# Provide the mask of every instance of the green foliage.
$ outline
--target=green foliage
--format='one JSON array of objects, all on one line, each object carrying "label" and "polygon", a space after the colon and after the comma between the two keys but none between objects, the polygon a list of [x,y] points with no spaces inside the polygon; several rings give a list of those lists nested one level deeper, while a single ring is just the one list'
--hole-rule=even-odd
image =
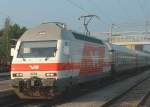
[{"label": "green foliage", "polygon": [[4,26],[4,28],[0,30],[0,58],[4,58],[3,57],[8,61],[10,58],[10,49],[12,45],[16,45],[15,44],[13,40],[19,39],[19,37],[28,29],[25,27],[21,27],[17,24],[11,24],[11,21],[9,17],[7,18],[6,18]]},{"label": "green foliage", "polygon": [[13,24],[15,25],[11,25],[10,28],[10,34],[11,38],[16,39],[17,39],[27,30],[26,27],[22,27],[22,28],[17,24]]},{"label": "green foliage", "polygon": [[1,43],[1,47],[0,48],[2,53],[1,53],[8,61],[8,57],[10,52],[9,53],[10,49],[10,45],[9,40],[10,42],[10,35],[9,37],[10,31],[10,18],[6,18],[3,31],[1,41],[2,39]]}]

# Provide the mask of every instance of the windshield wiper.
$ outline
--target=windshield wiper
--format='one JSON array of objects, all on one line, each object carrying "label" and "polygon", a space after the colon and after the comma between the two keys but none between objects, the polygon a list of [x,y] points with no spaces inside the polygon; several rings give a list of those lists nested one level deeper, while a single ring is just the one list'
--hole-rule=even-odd
[{"label": "windshield wiper", "polygon": [[[53,56],[50,56],[50,54],[45,57],[45,61],[46,61],[51,57]],[[56,53],[57,49],[55,49],[54,48],[53,57],[56,56]]]},{"label": "windshield wiper", "polygon": [[45,61],[47,61],[50,57],[48,54],[45,58]]},{"label": "windshield wiper", "polygon": [[22,57],[23,61],[27,61],[26,60],[22,54],[19,55]]},{"label": "windshield wiper", "polygon": [[20,49],[17,51],[23,60],[23,61],[27,61],[26,60],[22,54],[20,53]]},{"label": "windshield wiper", "polygon": [[45,60],[46,62],[49,58],[49,56],[46,56]]}]

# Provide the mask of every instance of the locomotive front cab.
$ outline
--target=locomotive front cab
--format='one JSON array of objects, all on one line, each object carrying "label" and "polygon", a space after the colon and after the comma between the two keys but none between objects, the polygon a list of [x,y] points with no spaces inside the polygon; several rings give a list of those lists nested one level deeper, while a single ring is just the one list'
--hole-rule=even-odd
[{"label": "locomotive front cab", "polygon": [[19,97],[23,98],[34,97],[40,98],[52,96],[54,95],[54,91],[61,91],[63,87],[61,86],[65,86],[64,82],[63,82],[66,75],[65,76],[65,71],[69,70],[69,68],[65,67],[68,63],[68,58],[69,50],[68,43],[70,42],[67,42],[61,38],[61,29],[57,26],[54,24],[42,24],[42,25],[25,33],[18,41],[15,50],[12,62],[11,69],[11,73],[12,85]]},{"label": "locomotive front cab", "polygon": [[16,53],[17,53],[14,57],[11,69],[11,72],[12,86],[19,89],[20,92],[24,92],[26,89],[28,92],[28,88],[30,91],[33,87],[35,89],[33,90],[39,89],[42,87],[53,87],[54,83],[58,77],[58,71],[57,73],[59,59],[58,57],[59,53],[58,44],[58,40],[51,40],[47,41],[25,41],[21,42],[19,48]]}]

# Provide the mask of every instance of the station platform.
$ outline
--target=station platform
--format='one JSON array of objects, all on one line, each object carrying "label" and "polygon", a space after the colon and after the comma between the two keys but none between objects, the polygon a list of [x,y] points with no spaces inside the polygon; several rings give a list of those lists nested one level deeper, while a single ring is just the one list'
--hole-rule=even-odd
[{"label": "station platform", "polygon": [[10,72],[2,72],[1,74],[0,72],[0,76],[9,76],[10,74]]}]

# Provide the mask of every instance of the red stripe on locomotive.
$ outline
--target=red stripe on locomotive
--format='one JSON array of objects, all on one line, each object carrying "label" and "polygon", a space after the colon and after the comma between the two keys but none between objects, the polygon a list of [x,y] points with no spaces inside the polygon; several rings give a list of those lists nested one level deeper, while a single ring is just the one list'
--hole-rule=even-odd
[{"label": "red stripe on locomotive", "polygon": [[35,64],[31,63],[33,64],[12,64],[11,67],[11,71],[55,71],[66,70],[79,69],[80,68],[80,64],[76,63],[54,63],[44,64],[38,63],[40,64],[36,63]]}]

